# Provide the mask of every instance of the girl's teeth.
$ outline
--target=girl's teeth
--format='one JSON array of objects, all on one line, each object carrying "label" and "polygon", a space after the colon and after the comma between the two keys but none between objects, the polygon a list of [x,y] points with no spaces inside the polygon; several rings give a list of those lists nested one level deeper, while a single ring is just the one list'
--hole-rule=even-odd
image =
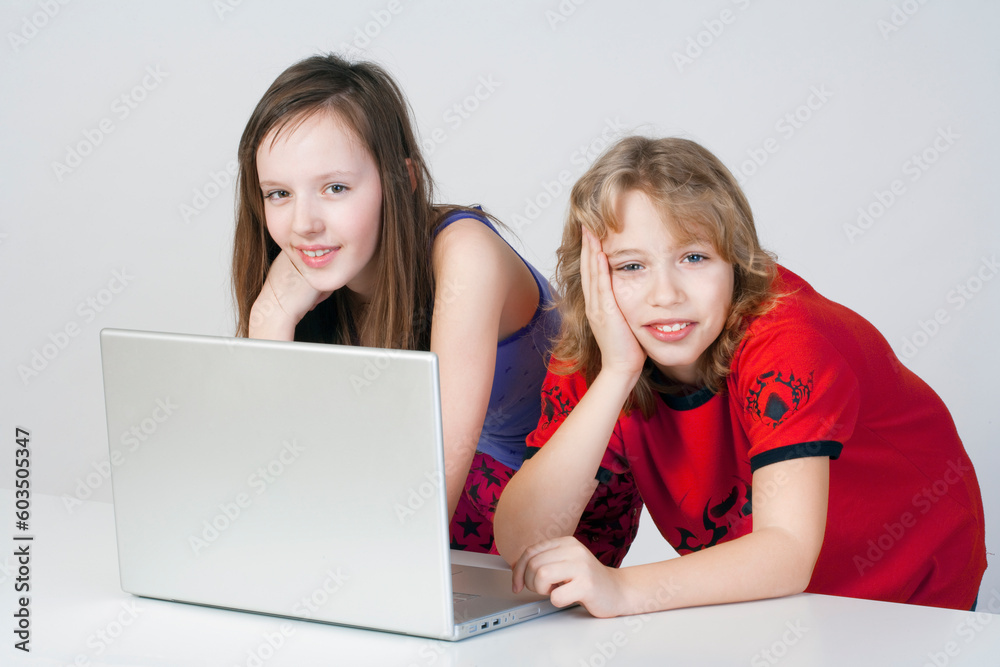
[{"label": "girl's teeth", "polygon": [[688,326],[688,323],[676,323],[678,324],[660,326],[654,327],[658,330],[662,332],[676,332]]},{"label": "girl's teeth", "polygon": [[327,254],[332,251],[329,249],[322,250],[315,251],[307,250],[302,251],[306,256],[315,258]]}]

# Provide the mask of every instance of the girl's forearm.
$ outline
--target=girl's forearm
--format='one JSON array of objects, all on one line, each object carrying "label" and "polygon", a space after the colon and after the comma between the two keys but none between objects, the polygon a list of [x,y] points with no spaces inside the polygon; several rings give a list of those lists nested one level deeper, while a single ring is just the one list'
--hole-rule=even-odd
[{"label": "girl's forearm", "polygon": [[252,306],[248,326],[248,337],[256,339],[287,341],[293,341],[297,322],[293,321],[282,309],[269,285],[265,285]]}]

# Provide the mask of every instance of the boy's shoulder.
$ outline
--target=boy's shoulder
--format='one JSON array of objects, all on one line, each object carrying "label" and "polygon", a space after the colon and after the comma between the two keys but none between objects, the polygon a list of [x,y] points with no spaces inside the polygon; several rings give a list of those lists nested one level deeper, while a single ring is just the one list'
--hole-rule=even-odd
[{"label": "boy's shoulder", "polygon": [[794,361],[826,368],[842,368],[846,365],[859,370],[875,360],[882,363],[887,355],[891,356],[891,347],[875,327],[862,316],[843,305],[826,298],[819,293],[805,280],[786,268],[779,266],[776,282],[777,301],[769,311],[749,322],[743,337],[734,353],[731,368],[733,372],[750,371],[771,363],[788,363]]},{"label": "boy's shoulder", "polygon": [[734,370],[744,356],[774,356],[823,355],[838,349],[849,339],[854,339],[874,328],[864,318],[840,304],[823,297],[805,280],[790,270],[779,265],[775,285],[776,301],[770,310],[750,321],[734,355]]},{"label": "boy's shoulder", "polygon": [[768,311],[751,319],[747,325],[744,343],[749,339],[765,334],[792,334],[805,328],[809,328],[812,315],[823,306],[819,301],[823,300],[810,284],[798,275],[779,264],[773,285],[774,303]]},{"label": "boy's shoulder", "polygon": [[823,335],[872,326],[863,317],[845,306],[823,296],[807,281],[787,268],[778,265],[774,285],[775,301],[772,309],[748,322],[747,330],[748,334],[760,334],[766,331],[777,334],[790,335],[814,332]]}]

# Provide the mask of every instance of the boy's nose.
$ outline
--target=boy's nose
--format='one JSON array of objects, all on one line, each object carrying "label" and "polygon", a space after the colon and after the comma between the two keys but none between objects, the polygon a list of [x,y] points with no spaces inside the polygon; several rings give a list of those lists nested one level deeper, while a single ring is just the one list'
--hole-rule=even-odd
[{"label": "boy's nose", "polygon": [[662,306],[671,306],[683,300],[683,292],[675,277],[669,269],[663,269],[655,272],[649,296],[650,301],[653,305]]}]

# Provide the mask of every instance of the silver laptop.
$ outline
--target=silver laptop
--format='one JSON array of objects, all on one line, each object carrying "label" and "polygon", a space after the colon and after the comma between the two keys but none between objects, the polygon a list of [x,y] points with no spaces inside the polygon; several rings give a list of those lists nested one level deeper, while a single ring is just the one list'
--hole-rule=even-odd
[{"label": "silver laptop", "polygon": [[100,334],[121,583],[123,590],[136,595],[449,640],[463,639],[556,611],[545,596],[511,593],[511,572],[450,564],[437,360],[433,353],[104,329]]}]

